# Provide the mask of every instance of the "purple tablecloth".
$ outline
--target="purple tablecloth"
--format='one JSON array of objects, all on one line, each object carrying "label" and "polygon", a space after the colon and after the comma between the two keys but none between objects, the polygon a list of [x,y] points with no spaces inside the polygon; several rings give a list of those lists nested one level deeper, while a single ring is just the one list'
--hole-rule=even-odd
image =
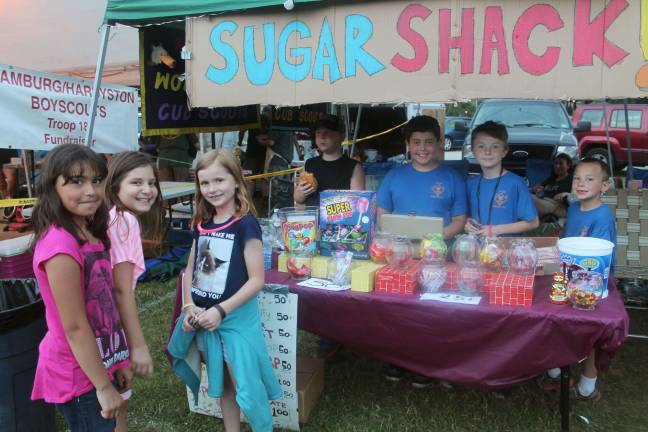
[{"label": "purple tablecloth", "polygon": [[578,311],[567,305],[555,305],[547,301],[551,277],[537,277],[533,305],[528,308],[489,305],[487,296],[483,296],[480,306],[464,305],[419,300],[418,296],[408,297],[346,291],[336,292],[300,287],[285,274],[271,270],[266,272],[266,283],[289,284],[291,292],[298,293],[298,328],[326,337],[385,361],[427,376],[469,386],[504,387],[524,382],[547,369],[577,363],[595,347],[599,369],[606,372],[615,353],[628,336],[629,319],[618,291],[611,286],[610,295],[600,303],[595,311]]}]

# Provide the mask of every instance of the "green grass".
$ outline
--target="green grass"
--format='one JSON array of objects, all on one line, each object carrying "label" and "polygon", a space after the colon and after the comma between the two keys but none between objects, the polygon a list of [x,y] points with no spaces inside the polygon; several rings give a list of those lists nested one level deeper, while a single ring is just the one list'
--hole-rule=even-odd
[{"label": "green grass", "polygon": [[[436,385],[422,390],[412,389],[407,382],[391,383],[382,378],[382,363],[350,350],[343,349],[326,365],[324,391],[308,423],[301,429],[305,431],[536,431],[559,430],[558,394],[544,395],[533,382],[517,387],[504,399],[499,399],[492,392],[458,388],[448,390]],[[134,387],[135,394],[128,406],[130,430],[147,432],[186,431],[194,432],[223,430],[219,420],[189,412],[185,387],[170,369],[163,352],[168,337],[175,281],[164,283],[150,283],[138,285],[137,292],[143,328],[155,360],[156,372],[151,380],[136,380]],[[601,378],[602,399],[598,404],[572,403],[571,420],[572,431],[648,431],[646,384],[648,380],[648,342],[634,339],[627,342],[618,352],[610,372]],[[631,333],[648,334],[648,311],[629,311],[631,318]],[[300,331],[298,347],[300,354],[313,355],[315,351],[315,336]],[[61,421],[59,430],[66,430]]]}]

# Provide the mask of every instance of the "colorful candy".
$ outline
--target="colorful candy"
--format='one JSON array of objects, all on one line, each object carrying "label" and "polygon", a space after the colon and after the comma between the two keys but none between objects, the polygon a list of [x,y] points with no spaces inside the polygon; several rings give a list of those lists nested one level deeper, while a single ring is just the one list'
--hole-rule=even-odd
[{"label": "colorful candy", "polygon": [[422,238],[419,248],[419,256],[425,261],[445,261],[447,253],[447,246],[441,234],[431,234]]},{"label": "colorful candy", "polygon": [[554,273],[553,278],[553,282],[551,286],[550,297],[550,301],[555,304],[564,304],[568,302],[567,288],[564,282],[564,278],[562,274],[558,273]]},{"label": "colorful candy", "polygon": [[303,280],[309,278],[311,273],[311,257],[308,255],[294,254],[290,254],[287,259],[286,264],[287,269],[292,278],[296,280]]},{"label": "colorful candy", "polygon": [[387,262],[392,268],[403,268],[412,257],[411,245],[408,239],[404,236],[395,236],[390,247],[386,248],[385,255]]},{"label": "colorful candy", "polygon": [[387,260],[386,255],[387,249],[391,248],[392,238],[391,234],[383,232],[376,232],[371,243],[369,247],[369,255],[372,261],[378,263],[385,263]]},{"label": "colorful candy", "polygon": [[486,239],[483,244],[479,254],[480,262],[484,267],[491,271],[501,271],[503,267],[503,263],[505,254],[505,249],[502,242],[497,239]]},{"label": "colorful candy", "polygon": [[511,245],[507,255],[509,268],[514,273],[525,275],[534,275],[538,260],[538,254],[533,241],[529,239],[516,239],[511,242]]},{"label": "colorful candy", "polygon": [[583,290],[577,289],[572,289],[569,293],[569,298],[572,303],[576,308],[586,310],[593,310],[600,299],[600,297],[596,293],[589,291]]}]

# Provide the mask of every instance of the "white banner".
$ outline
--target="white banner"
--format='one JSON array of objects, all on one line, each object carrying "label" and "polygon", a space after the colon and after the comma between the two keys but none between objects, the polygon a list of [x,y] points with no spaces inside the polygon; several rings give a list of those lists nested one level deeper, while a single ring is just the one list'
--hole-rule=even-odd
[{"label": "white banner", "polygon": [[[294,294],[278,294],[262,291],[258,298],[263,332],[269,356],[283,393],[281,399],[274,401],[270,401],[274,427],[298,431],[299,427],[298,400],[296,380],[297,360],[296,356],[297,348],[297,308],[298,296]],[[194,404],[193,394],[187,386],[187,393],[190,411],[201,414],[222,417],[222,413],[217,399],[207,396],[207,380],[206,371],[203,365],[199,394],[198,404]],[[244,420],[243,412],[240,419]]]},{"label": "white banner", "polygon": [[[58,145],[68,143],[84,145],[90,118],[91,96],[93,82],[0,64],[0,148],[43,150],[50,150]],[[117,153],[123,151],[138,149],[138,111],[137,89],[113,85],[102,85],[100,88],[94,132],[91,148],[99,153]]]}]

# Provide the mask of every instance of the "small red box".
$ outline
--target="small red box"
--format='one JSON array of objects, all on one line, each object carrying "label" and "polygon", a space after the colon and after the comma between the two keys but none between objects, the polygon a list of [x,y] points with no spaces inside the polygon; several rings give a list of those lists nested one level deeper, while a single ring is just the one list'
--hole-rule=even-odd
[{"label": "small red box", "polygon": [[404,268],[394,269],[387,265],[376,272],[375,281],[375,292],[406,295],[413,294],[418,288],[418,278],[421,266],[421,262],[416,260],[410,260]]},{"label": "small red box", "polygon": [[533,297],[534,275],[520,275],[509,272],[504,272],[500,273],[491,273],[490,279],[487,286],[489,291],[489,303],[497,305],[520,306],[528,307],[531,306]]}]

